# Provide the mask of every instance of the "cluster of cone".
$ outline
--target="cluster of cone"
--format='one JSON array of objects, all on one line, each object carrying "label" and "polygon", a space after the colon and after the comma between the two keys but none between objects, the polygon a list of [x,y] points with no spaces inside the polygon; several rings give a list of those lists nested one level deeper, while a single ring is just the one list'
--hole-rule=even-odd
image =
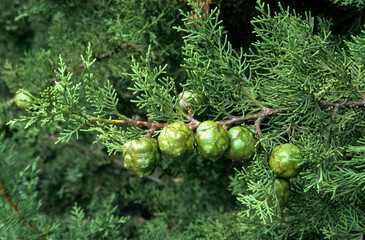
[{"label": "cluster of cone", "polygon": [[[272,170],[276,172],[277,177],[274,184],[274,190],[276,194],[277,199],[281,209],[285,207],[290,197],[290,178],[296,177],[299,173],[301,169],[301,165],[297,158],[300,151],[298,147],[290,143],[286,143],[275,147],[271,153],[268,160],[269,166]],[[269,199],[268,204],[273,206],[273,199]]]},{"label": "cluster of cone", "polygon": [[[170,159],[177,160],[187,157],[194,152],[195,145],[199,154],[203,157],[210,160],[215,161],[224,156],[229,159],[246,163],[251,160],[258,147],[257,139],[253,133],[245,127],[239,126],[232,127],[227,131],[219,124],[213,121],[205,121],[200,124],[195,133],[183,122],[174,122],[164,127],[157,139],[148,137],[130,141],[124,144],[123,149],[124,160],[126,168],[142,177],[151,175],[160,162],[161,157],[160,152]],[[279,204],[282,210],[290,199],[290,178],[296,177],[301,170],[301,166],[297,159],[300,149],[292,144],[283,144],[274,148],[269,157],[268,163],[271,169],[276,172],[277,177],[273,186]],[[268,206],[273,206],[274,199],[268,199]]]},{"label": "cluster of cone", "polygon": [[[201,156],[212,161],[216,161],[223,156],[231,160],[247,163],[252,159],[254,154],[258,147],[257,139],[253,133],[245,127],[239,126],[232,127],[227,131],[219,124],[213,121],[208,120],[200,124],[195,133],[183,122],[174,122],[164,127],[157,139],[147,137],[137,140],[133,140],[126,143],[123,147],[123,155],[126,168],[143,177],[151,175],[160,162],[160,152],[171,159],[177,160],[185,158],[194,152],[195,147]],[[273,186],[279,204],[282,210],[290,199],[290,178],[296,177],[301,170],[301,166],[297,158],[300,151],[298,147],[292,144],[283,144],[274,148],[269,156],[268,163],[270,168],[276,172],[277,177]],[[181,110],[185,111],[196,106],[200,106],[203,101],[202,95],[188,91],[184,91],[179,96],[179,106]],[[270,198],[267,203],[272,207],[274,199]],[[197,111],[202,110],[198,108]]]},{"label": "cluster of cone", "polygon": [[137,140],[130,141],[124,144],[123,149],[124,160],[126,168],[134,172],[141,177],[151,175],[160,161],[160,152],[169,158],[175,160],[183,159],[193,153],[195,145],[199,154],[203,157],[210,160],[215,161],[224,156],[235,161],[247,161],[251,159],[255,153],[257,140],[253,133],[246,128],[241,126],[235,126],[227,131],[218,123],[209,120],[201,123],[194,133],[184,122],[174,122],[164,127],[157,139],[147,137]]}]

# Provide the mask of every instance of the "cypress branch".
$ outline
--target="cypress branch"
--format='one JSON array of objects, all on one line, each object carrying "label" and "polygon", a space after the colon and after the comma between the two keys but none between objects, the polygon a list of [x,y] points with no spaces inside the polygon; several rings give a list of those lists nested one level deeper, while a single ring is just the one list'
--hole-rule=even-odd
[{"label": "cypress branch", "polygon": [[[1,195],[4,199],[5,198],[8,203],[14,210],[17,215],[21,214],[20,213],[18,209],[18,207],[17,203],[13,202],[13,201],[8,194],[3,184],[0,181],[0,185]],[[39,232],[37,228],[36,228],[32,222],[26,221],[26,223],[31,230],[35,233],[37,233]],[[42,236],[41,239],[46,239],[45,236]]]},{"label": "cypress branch", "polygon": [[[6,88],[0,87],[0,127],[6,135],[7,148],[0,144],[0,181],[13,204],[18,204],[19,215],[0,190],[4,211],[0,211],[0,238],[11,239],[37,238],[41,235],[54,239],[230,239],[363,239],[365,234],[364,149],[365,124],[364,99],[364,53],[365,34],[361,15],[363,0],[323,1],[320,9],[309,2],[290,3],[297,11],[280,4],[257,2],[255,11],[252,1],[169,0],[113,1],[29,1],[21,8],[9,0],[5,0],[4,10],[0,14],[0,45],[15,47],[13,51],[1,51],[4,67],[0,67],[0,85],[6,83]],[[123,145],[128,141],[146,136],[156,138],[167,124],[183,120],[193,131],[205,120],[212,120],[227,129],[236,125],[256,131],[259,136],[250,162],[236,162],[224,157],[214,162],[209,161],[193,150],[182,159],[173,161],[161,153],[161,164],[150,177],[140,179],[125,168],[121,154]],[[295,145],[301,150],[295,159],[302,167],[299,175],[288,180],[278,180],[287,184],[276,185],[278,175],[268,163],[274,149],[287,143]],[[12,99],[18,90],[30,97],[27,113],[17,108]],[[188,110],[179,107],[183,92],[199,95],[199,101],[193,101]],[[254,36],[244,36],[241,32],[251,22]],[[39,164],[29,173],[23,167],[36,159]],[[38,232],[28,231],[27,221],[37,227]],[[4,155],[11,147],[15,149],[13,157]],[[21,41],[15,36],[32,36]],[[30,50],[22,56],[23,47]],[[78,56],[87,47],[86,55]],[[290,191],[279,192],[283,186]],[[10,126],[2,126],[10,121]],[[80,143],[73,142],[76,137]]]}]

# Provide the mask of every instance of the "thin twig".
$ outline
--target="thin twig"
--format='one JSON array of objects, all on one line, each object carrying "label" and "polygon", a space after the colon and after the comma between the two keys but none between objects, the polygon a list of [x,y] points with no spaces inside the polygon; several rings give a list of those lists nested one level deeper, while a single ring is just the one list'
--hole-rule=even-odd
[{"label": "thin twig", "polygon": [[365,94],[360,92],[357,93],[363,98],[361,99],[364,99],[365,101]]},{"label": "thin twig", "polygon": [[249,114],[244,116],[234,117],[228,120],[219,121],[219,123],[223,126],[241,123],[245,121],[255,121],[256,131],[258,132],[260,139],[261,137],[260,125],[263,120],[269,116],[278,114],[279,113],[286,112],[287,110],[288,109],[280,108],[270,108],[262,107],[262,109],[259,113],[253,114]]},{"label": "thin twig", "polygon": [[106,123],[118,125],[116,124],[130,124],[135,125],[140,127],[144,126],[143,127],[153,128],[156,130],[163,127],[167,125],[166,123],[157,123],[145,121],[140,121],[131,119],[125,120],[117,120],[101,119],[95,118],[90,120],[95,121],[104,122]]},{"label": "thin twig", "polygon": [[330,102],[322,101],[319,102],[320,107],[323,109],[324,109],[332,107],[336,107],[338,106],[340,108],[353,106],[364,107],[365,105],[365,99],[360,99],[347,101],[345,98],[334,103]]},{"label": "thin twig", "polygon": [[16,214],[19,214],[19,211],[16,203],[13,202],[7,193],[7,192],[3,184],[0,181],[0,184],[1,196],[4,197],[11,207],[15,210]]},{"label": "thin twig", "polygon": [[[0,181],[0,184],[1,196],[5,198],[8,203],[14,210],[17,215],[19,215],[20,214],[17,203],[16,203],[11,199],[6,190],[3,184]],[[34,233],[38,233],[39,232],[37,228],[34,226],[32,222],[28,221],[26,221],[26,222],[28,226]],[[43,238],[44,240],[44,235]]]},{"label": "thin twig", "polygon": [[148,176],[147,178],[152,181],[158,184],[158,185],[165,186],[166,186],[166,183],[165,183],[160,179],[156,177],[152,176]]},{"label": "thin twig", "polygon": [[259,138],[262,138],[261,129],[260,130],[260,125],[263,119],[263,118],[260,117],[256,119],[255,122],[256,131],[258,134]]},{"label": "thin twig", "polygon": [[296,139],[295,133],[296,129],[298,129],[302,131],[309,131],[309,129],[305,127],[300,126],[297,124],[292,120],[290,120],[290,123],[287,131],[289,140],[289,143],[292,143],[293,139]]},{"label": "thin twig", "polygon": [[360,91],[359,87],[357,87],[359,86],[353,83],[352,84],[352,85],[355,89],[358,94],[359,94],[362,99],[365,99],[365,94],[361,92]]},{"label": "thin twig", "polygon": [[293,120],[290,120],[290,123],[287,131],[289,140],[289,141],[287,142],[292,143],[292,140],[295,136],[295,131],[294,124]]},{"label": "thin twig", "polygon": [[[228,125],[237,124],[241,123],[244,121],[251,121],[255,120],[256,122],[257,130],[259,130],[260,123],[269,116],[278,114],[279,113],[288,111],[286,109],[278,108],[269,108],[263,107],[259,113],[246,115],[246,116],[233,117],[228,120],[219,121],[218,123],[222,125],[223,127],[227,128]],[[131,119],[123,120],[109,119],[105,119],[88,116],[90,121],[102,122],[109,124],[132,124],[138,126],[148,127],[151,131],[146,135],[151,136],[154,131],[167,125],[166,123],[157,123],[145,121],[139,121]],[[188,112],[189,113],[188,117],[189,123],[187,124],[190,129],[195,130],[201,122],[195,119],[191,109],[189,109]],[[257,132],[261,135],[259,131]]]},{"label": "thin twig", "polygon": [[143,45],[142,44],[138,44],[131,42],[125,42],[124,44],[123,42],[121,46],[124,47],[128,46],[136,49],[142,47]]},{"label": "thin twig", "polygon": [[262,110],[263,110],[264,106],[252,95],[248,93],[246,89],[242,86],[240,86],[241,89],[244,94],[258,107]]},{"label": "thin twig", "polygon": [[194,115],[191,109],[189,109],[188,112],[188,117],[189,123],[187,125],[190,129],[194,131],[195,130],[196,130],[198,126],[199,126],[201,122],[195,119],[194,120]]},{"label": "thin twig", "polygon": [[156,132],[157,128],[156,126],[152,126],[149,130],[149,131],[146,135],[146,137],[150,137],[154,132],[155,130]]},{"label": "thin twig", "polygon": [[269,116],[278,114],[279,113],[285,112],[288,110],[284,108],[270,108],[262,107],[262,109],[259,113],[246,115],[243,117],[234,117],[228,120],[220,121],[219,123],[223,126],[228,125],[237,124],[241,123],[245,121],[255,121],[256,130],[260,138],[261,138],[261,134],[260,125],[263,120]]}]

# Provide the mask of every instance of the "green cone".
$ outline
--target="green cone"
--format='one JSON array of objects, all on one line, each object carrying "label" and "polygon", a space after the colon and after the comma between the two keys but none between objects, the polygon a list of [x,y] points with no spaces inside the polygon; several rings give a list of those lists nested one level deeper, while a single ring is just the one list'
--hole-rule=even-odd
[{"label": "green cone", "polygon": [[169,158],[176,160],[181,159],[193,153],[194,149],[194,144],[195,140],[193,131],[183,122],[174,122],[164,127],[160,134],[158,138],[158,142],[159,146],[161,152]]},{"label": "green cone", "polygon": [[30,97],[21,92],[19,92],[15,95],[14,99],[15,103],[19,108],[24,110],[28,108],[29,106]]},{"label": "green cone", "polygon": [[[290,182],[288,179],[276,178],[275,180],[274,187],[275,189],[274,190],[279,203],[281,209],[283,209],[286,205],[288,202],[290,198]],[[274,201],[273,199],[269,199],[268,201],[268,205],[271,206],[273,206]]]},{"label": "green cone", "polygon": [[287,143],[289,144],[283,144],[278,146],[274,148],[269,157],[269,164],[270,168],[276,172],[279,177],[286,178],[291,178],[296,177],[299,173],[301,169],[301,165],[299,161],[295,159],[298,155],[300,151],[300,150],[297,146]]},{"label": "green cone", "polygon": [[195,138],[197,144],[197,148],[200,155],[209,160],[215,161],[222,157],[225,152],[228,148],[229,144],[229,136],[226,130],[219,124],[209,120],[204,122],[200,124],[196,131]]},{"label": "green cone", "polygon": [[160,154],[157,141],[156,139],[147,137],[143,137],[142,139],[129,141],[123,145],[122,151],[123,151],[124,162],[127,169],[135,173],[141,177],[145,177],[151,175],[160,162]]},{"label": "green cone", "polygon": [[236,127],[231,128],[228,132],[230,139],[230,143],[229,148],[225,154],[225,157],[235,161],[246,161],[251,160],[255,152],[257,140],[253,133],[246,128],[244,127],[238,126],[234,126]]},{"label": "green cone", "polygon": [[181,92],[178,97],[179,97],[180,101],[179,100],[179,105],[182,110],[186,112],[189,109],[195,109],[195,112],[202,110],[198,107],[203,104],[203,98],[201,94],[190,92],[192,91],[185,91]]}]

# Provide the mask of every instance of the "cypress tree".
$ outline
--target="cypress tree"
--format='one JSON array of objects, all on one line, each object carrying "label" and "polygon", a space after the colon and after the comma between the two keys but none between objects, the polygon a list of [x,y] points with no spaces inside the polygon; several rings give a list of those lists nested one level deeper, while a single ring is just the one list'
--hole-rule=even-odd
[{"label": "cypress tree", "polygon": [[[365,34],[363,17],[365,4],[364,0],[294,2],[218,0],[151,0],[131,1],[127,0],[19,1],[3,0],[0,4],[5,11],[0,12],[0,221],[0,239],[282,239],[363,239],[365,232],[365,110]],[[199,154],[196,138],[193,151],[174,149],[174,154],[182,157],[171,159],[159,151],[157,138],[165,127],[183,123],[195,134],[200,124],[209,120],[215,127],[199,133],[199,147],[220,154],[212,161]],[[224,156],[229,139],[225,131],[239,125],[248,131],[253,154],[243,161],[234,161]],[[168,146],[185,146],[176,140],[190,139],[189,146],[193,143],[191,132],[182,127],[175,127],[163,138],[164,152],[168,152]],[[123,150],[128,148],[127,157],[133,166],[124,164]],[[293,168],[296,174],[279,174]],[[153,166],[146,165],[152,156]]]}]

